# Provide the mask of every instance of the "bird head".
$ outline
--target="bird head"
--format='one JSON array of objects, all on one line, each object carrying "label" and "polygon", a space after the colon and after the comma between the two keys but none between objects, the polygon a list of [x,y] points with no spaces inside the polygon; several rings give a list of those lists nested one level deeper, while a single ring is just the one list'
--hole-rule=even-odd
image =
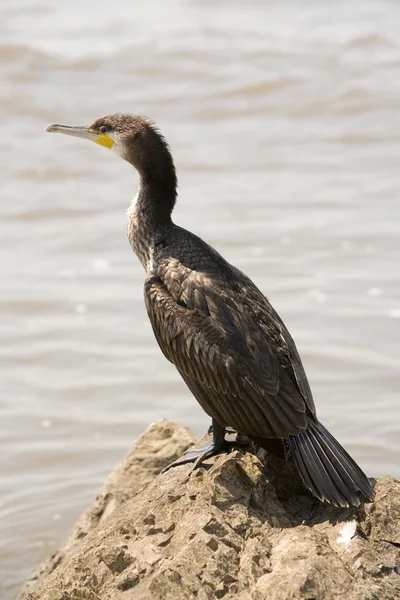
[{"label": "bird head", "polygon": [[129,162],[141,173],[151,166],[156,156],[160,164],[162,155],[169,154],[168,147],[164,139],[153,123],[145,117],[118,113],[119,114],[108,115],[98,118],[89,125],[83,126],[69,126],[57,124],[48,125],[44,131],[59,133],[92,141],[113,151]]}]

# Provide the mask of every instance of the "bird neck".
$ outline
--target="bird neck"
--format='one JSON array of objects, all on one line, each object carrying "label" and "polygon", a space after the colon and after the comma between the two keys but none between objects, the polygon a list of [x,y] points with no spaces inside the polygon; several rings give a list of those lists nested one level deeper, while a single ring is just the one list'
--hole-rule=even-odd
[{"label": "bird neck", "polygon": [[137,193],[128,210],[127,229],[128,238],[131,246],[148,273],[152,272],[154,248],[157,242],[161,241],[166,232],[174,226],[171,219],[172,212],[176,199],[176,182],[175,169],[169,179],[148,176],[141,174]]}]

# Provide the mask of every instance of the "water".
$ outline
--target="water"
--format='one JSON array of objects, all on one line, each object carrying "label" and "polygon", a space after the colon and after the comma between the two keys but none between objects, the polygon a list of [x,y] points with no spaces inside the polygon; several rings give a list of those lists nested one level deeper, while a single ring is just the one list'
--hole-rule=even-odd
[{"label": "water", "polygon": [[144,274],[125,237],[125,212],[138,181],[130,166],[96,145],[42,132],[47,123],[84,124],[105,113],[125,110],[153,117],[171,143],[180,179],[180,197],[175,214],[176,222],[198,233],[246,273],[266,292],[295,337],[311,381],[320,417],[371,476],[400,475],[399,354],[400,112],[400,9],[397,2],[344,0],[332,4],[303,0],[296,2],[115,1],[105,10],[92,0],[56,4],[47,0],[3,0],[0,7],[1,139],[1,294],[0,298],[1,406],[0,552],[2,599],[9,600],[33,566],[59,546],[76,518],[94,496],[104,477],[149,423],[162,416],[188,425],[200,435],[209,421],[155,345],[141,297]]}]

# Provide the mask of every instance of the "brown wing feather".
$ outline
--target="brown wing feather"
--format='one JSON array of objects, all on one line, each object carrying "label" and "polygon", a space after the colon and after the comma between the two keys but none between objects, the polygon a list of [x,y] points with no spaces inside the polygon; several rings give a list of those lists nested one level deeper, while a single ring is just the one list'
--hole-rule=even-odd
[{"label": "brown wing feather", "polygon": [[269,319],[265,321],[265,305],[261,307],[258,315],[254,295],[256,290],[268,305],[273,310],[255,286],[245,290],[235,286],[235,277],[229,283],[229,295],[215,293],[215,289],[223,290],[227,285],[216,285],[216,273],[212,276],[187,269],[181,265],[170,261],[162,272],[162,277],[150,277],[145,284],[145,298],[147,310],[156,338],[165,356],[178,368],[189,387],[205,411],[223,425],[229,425],[246,434],[264,437],[286,437],[298,433],[307,426],[306,406],[301,388],[293,375],[289,350],[279,341],[278,347],[283,351],[281,356],[269,342],[271,336],[282,336],[281,325],[277,326]]}]

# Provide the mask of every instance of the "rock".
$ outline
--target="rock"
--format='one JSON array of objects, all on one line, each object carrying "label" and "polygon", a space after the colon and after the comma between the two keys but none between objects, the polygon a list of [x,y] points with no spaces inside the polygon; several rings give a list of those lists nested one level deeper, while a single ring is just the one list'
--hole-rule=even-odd
[{"label": "rock", "polygon": [[44,571],[48,574],[25,600],[206,600],[216,598],[246,600],[281,600],[296,599],[313,600],[394,600],[400,597],[400,482],[390,477],[378,479],[375,486],[375,501],[357,508],[339,509],[322,503],[310,496],[302,486],[291,464],[261,451],[256,455],[250,451],[238,450],[211,459],[194,472],[192,465],[184,465],[157,475],[162,467],[181,453],[194,439],[187,430],[163,420],[152,425],[139,439],[135,447],[109,477],[94,506],[83,514],[66,544]]},{"label": "rock", "polygon": [[154,478],[163,468],[182,454],[196,439],[189,429],[164,420],[160,420],[151,425],[138,439],[133,447],[113,470],[105,481],[93,504],[81,515],[63,546],[45,562],[39,568],[25,584],[18,598],[23,599],[28,591],[34,588],[40,580],[53,571],[76,546],[86,537],[88,533],[104,521],[107,516]]}]

